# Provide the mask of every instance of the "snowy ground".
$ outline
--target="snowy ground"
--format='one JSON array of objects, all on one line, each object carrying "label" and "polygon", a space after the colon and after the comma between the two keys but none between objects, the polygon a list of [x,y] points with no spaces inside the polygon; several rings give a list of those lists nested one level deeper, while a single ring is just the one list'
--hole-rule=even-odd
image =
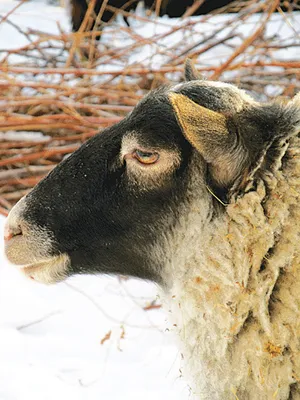
[{"label": "snowy ground", "polygon": [[[188,390],[179,373],[179,355],[172,335],[166,331],[165,314],[162,310],[156,309],[144,312],[143,307],[149,305],[156,297],[156,286],[132,279],[119,283],[116,278],[104,277],[76,277],[55,286],[44,286],[28,280],[6,261],[1,247],[0,264],[0,400],[94,400],[98,399],[111,400],[154,400],[183,400],[188,398]],[[1,216],[0,221],[2,235],[4,220]],[[110,339],[104,339],[111,330]]]}]

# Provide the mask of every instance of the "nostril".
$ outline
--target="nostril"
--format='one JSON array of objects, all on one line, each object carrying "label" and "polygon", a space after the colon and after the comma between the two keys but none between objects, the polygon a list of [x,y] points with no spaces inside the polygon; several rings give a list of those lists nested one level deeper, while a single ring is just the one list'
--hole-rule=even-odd
[{"label": "nostril", "polygon": [[19,225],[12,227],[8,225],[9,226],[5,226],[4,235],[4,240],[7,241],[8,241],[17,236],[21,236],[22,234],[22,229],[20,225]]}]

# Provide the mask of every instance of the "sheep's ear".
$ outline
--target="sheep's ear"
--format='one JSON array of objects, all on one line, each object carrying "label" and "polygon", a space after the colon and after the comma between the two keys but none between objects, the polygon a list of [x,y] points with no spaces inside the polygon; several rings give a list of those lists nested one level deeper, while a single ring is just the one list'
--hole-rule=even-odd
[{"label": "sheep's ear", "polygon": [[239,161],[243,155],[241,149],[237,149],[236,143],[237,139],[234,129],[228,129],[231,123],[226,116],[218,112],[213,111],[197,104],[184,95],[177,93],[170,93],[169,98],[173,107],[178,122],[185,137],[210,165],[213,178],[220,185],[225,186],[231,183],[240,172],[241,163]]},{"label": "sheep's ear", "polygon": [[226,145],[227,148],[229,140],[229,131],[227,127],[227,119],[223,114],[213,111],[197,104],[184,95],[177,93],[170,93],[169,97],[177,119],[187,140],[200,152],[207,161],[212,162],[220,151],[220,147]]},{"label": "sheep's ear", "polygon": [[291,101],[293,104],[294,105],[298,107],[300,107],[300,92],[296,94]]},{"label": "sheep's ear", "polygon": [[184,68],[184,72],[185,80],[187,81],[200,80],[204,80],[203,76],[197,71],[193,63],[190,59],[186,59]]}]

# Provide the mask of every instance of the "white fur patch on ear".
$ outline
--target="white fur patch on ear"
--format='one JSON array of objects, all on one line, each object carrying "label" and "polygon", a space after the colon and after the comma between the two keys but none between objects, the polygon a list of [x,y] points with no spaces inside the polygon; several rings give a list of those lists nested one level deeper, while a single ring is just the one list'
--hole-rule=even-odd
[{"label": "white fur patch on ear", "polygon": [[[134,132],[133,132],[123,137],[120,155],[120,159],[122,163],[125,161],[127,166],[127,171],[129,176],[135,183],[139,183],[146,188],[150,188],[154,186],[158,186],[165,181],[180,163],[180,155],[176,150],[172,149],[168,150],[157,147],[146,146],[140,143]],[[151,164],[144,164],[140,162],[134,157],[134,152],[137,150],[148,153],[158,153],[158,160]]]},{"label": "white fur patch on ear", "polygon": [[298,94],[294,96],[291,100],[286,100],[283,104],[285,111],[284,115],[286,120],[286,124],[292,126],[291,131],[292,135],[299,134],[300,124],[300,91]]},{"label": "white fur patch on ear", "polygon": [[295,106],[300,108],[300,92],[296,94],[291,101],[291,103]]}]

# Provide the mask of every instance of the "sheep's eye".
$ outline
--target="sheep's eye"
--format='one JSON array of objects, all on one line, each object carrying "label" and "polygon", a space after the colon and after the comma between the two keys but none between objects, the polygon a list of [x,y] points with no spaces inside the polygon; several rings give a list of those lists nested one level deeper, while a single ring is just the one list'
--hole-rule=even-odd
[{"label": "sheep's eye", "polygon": [[145,152],[141,150],[135,150],[133,154],[136,159],[141,163],[144,164],[153,164],[157,162],[159,158],[159,154],[156,152]]}]

